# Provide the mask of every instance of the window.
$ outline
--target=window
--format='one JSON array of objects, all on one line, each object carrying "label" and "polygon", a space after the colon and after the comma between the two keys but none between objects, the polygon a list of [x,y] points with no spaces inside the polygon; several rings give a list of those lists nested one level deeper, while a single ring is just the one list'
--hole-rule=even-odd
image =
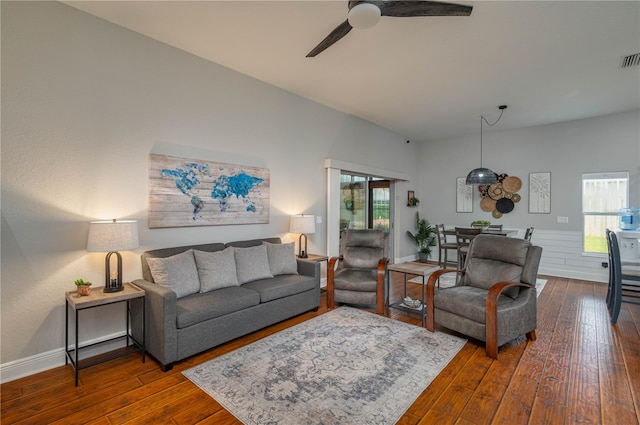
[{"label": "window", "polygon": [[607,253],[607,248],[605,231],[606,227],[613,230],[618,229],[619,213],[620,208],[628,207],[629,172],[607,172],[605,173],[585,173],[582,177],[582,201],[583,223],[583,253]]}]

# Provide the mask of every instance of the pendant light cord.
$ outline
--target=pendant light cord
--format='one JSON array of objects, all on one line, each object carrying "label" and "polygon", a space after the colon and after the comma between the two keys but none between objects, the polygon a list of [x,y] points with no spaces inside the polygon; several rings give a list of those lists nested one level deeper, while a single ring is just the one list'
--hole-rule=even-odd
[{"label": "pendant light cord", "polygon": [[492,126],[496,125],[501,118],[504,112],[504,111],[507,107],[506,105],[502,105],[498,107],[501,111],[499,117],[493,123],[489,123],[485,117],[481,115],[481,148],[480,159],[481,159],[480,163],[481,169],[483,164],[482,158],[483,152],[483,120],[488,126]]}]

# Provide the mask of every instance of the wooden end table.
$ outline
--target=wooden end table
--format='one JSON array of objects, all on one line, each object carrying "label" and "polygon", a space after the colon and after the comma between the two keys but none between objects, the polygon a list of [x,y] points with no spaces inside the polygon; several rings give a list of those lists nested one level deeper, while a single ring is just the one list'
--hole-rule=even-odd
[{"label": "wooden end table", "polygon": [[[145,363],[145,290],[126,282],[122,284],[124,288],[121,292],[104,293],[101,287],[92,290],[89,296],[78,296],[76,291],[66,292],[65,333],[65,365],[71,363],[75,371],[75,386],[78,386],[78,376],[79,370],[136,352],[142,352],[142,362]],[[112,338],[80,347],[78,338],[79,332],[79,311],[121,302],[127,302],[125,335]],[[114,341],[120,339],[127,340],[124,349],[118,350],[79,360],[79,352],[83,349]],[[142,298],[142,342],[135,338],[130,330],[131,300]],[[69,346],[69,315],[71,309],[75,312],[75,343],[72,350]]]},{"label": "wooden end table", "polygon": [[[422,315],[422,326],[425,326],[426,313],[425,298],[426,276],[439,269],[437,265],[412,261],[414,262],[408,262],[390,265],[387,268],[387,277],[386,282],[387,288],[385,288],[386,297],[385,304],[390,308],[398,309],[409,313]],[[407,275],[416,275],[422,277],[421,300],[422,305],[420,309],[409,308],[403,305],[403,300],[389,304],[390,289],[391,281],[390,276],[390,272],[404,273],[404,287],[403,298],[406,297],[407,289]]]}]

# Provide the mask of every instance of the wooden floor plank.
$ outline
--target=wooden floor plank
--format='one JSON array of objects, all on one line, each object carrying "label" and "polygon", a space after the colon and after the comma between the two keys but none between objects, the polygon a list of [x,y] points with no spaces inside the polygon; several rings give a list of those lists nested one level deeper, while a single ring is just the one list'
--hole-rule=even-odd
[{"label": "wooden floor plank", "polygon": [[119,393],[114,391],[110,393],[108,389],[98,394],[100,402],[94,403],[81,403],[85,400],[79,400],[77,405],[62,406],[62,409],[70,409],[74,414],[63,414],[55,409],[45,412],[44,416],[48,418],[51,425],[63,425],[82,424],[88,421],[102,417],[106,417],[114,412],[127,407],[139,401],[153,396],[178,384],[187,381],[182,375],[168,375],[164,378],[153,382],[147,385],[141,385],[140,381],[133,377],[124,382],[131,383],[131,387],[128,391]]},{"label": "wooden floor plank", "polygon": [[538,397],[534,402],[529,420],[529,424],[542,425],[561,425],[565,424],[566,408],[565,404],[558,403]]},{"label": "wooden floor plank", "polygon": [[[458,354],[420,395],[397,424],[403,425],[430,424],[484,425],[509,424],[570,424],[577,423],[612,424],[639,424],[640,394],[640,306],[623,304],[618,323],[611,326],[604,300],[607,286],[600,283],[544,276],[549,281],[538,299],[538,317],[537,342],[519,338],[501,347],[496,361],[486,357],[483,343],[469,340]],[[73,424],[80,423],[96,425],[163,423],[179,425],[240,424],[237,419],[182,375],[184,370],[326,312],[326,296],[323,292],[320,311],[307,313],[191,357],[175,364],[172,371],[162,373],[156,360],[150,359],[143,365],[139,355],[132,355],[80,371],[80,386],[73,385],[73,371],[70,366],[57,368],[3,384],[0,388],[0,412],[3,424]],[[393,310],[392,318],[420,326],[420,316]],[[409,297],[420,298],[421,284],[408,284]],[[391,294],[397,300],[401,294],[401,276],[395,281]]]},{"label": "wooden floor plank", "polygon": [[187,392],[193,391],[196,387],[189,381],[184,381],[151,395],[140,399],[114,412],[107,415],[110,423],[114,425],[119,424],[123,424],[129,421],[132,421],[157,409],[163,409],[169,403],[176,398],[182,397]]}]

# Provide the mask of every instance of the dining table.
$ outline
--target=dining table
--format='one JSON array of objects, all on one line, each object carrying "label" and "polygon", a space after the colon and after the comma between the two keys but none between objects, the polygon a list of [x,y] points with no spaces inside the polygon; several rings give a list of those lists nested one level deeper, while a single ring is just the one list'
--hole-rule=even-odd
[{"label": "dining table", "polygon": [[[470,227],[466,228],[456,227],[457,228],[444,229],[444,237],[451,236],[456,237],[457,242],[458,268],[462,268],[466,255],[466,251],[473,236],[465,238],[459,238],[456,233],[456,229],[472,229],[477,231],[476,228]],[[481,234],[485,234],[498,235],[508,237],[511,235],[517,234],[519,230],[513,229],[496,229],[486,228],[481,231]]]},{"label": "dining table", "polygon": [[[499,230],[487,229],[483,229],[481,233],[486,234],[490,234],[504,236],[510,236],[518,233],[518,230],[514,229],[505,229]],[[447,236],[455,236],[456,232],[455,228],[451,228],[449,229],[445,229],[444,231],[444,235]]]}]

